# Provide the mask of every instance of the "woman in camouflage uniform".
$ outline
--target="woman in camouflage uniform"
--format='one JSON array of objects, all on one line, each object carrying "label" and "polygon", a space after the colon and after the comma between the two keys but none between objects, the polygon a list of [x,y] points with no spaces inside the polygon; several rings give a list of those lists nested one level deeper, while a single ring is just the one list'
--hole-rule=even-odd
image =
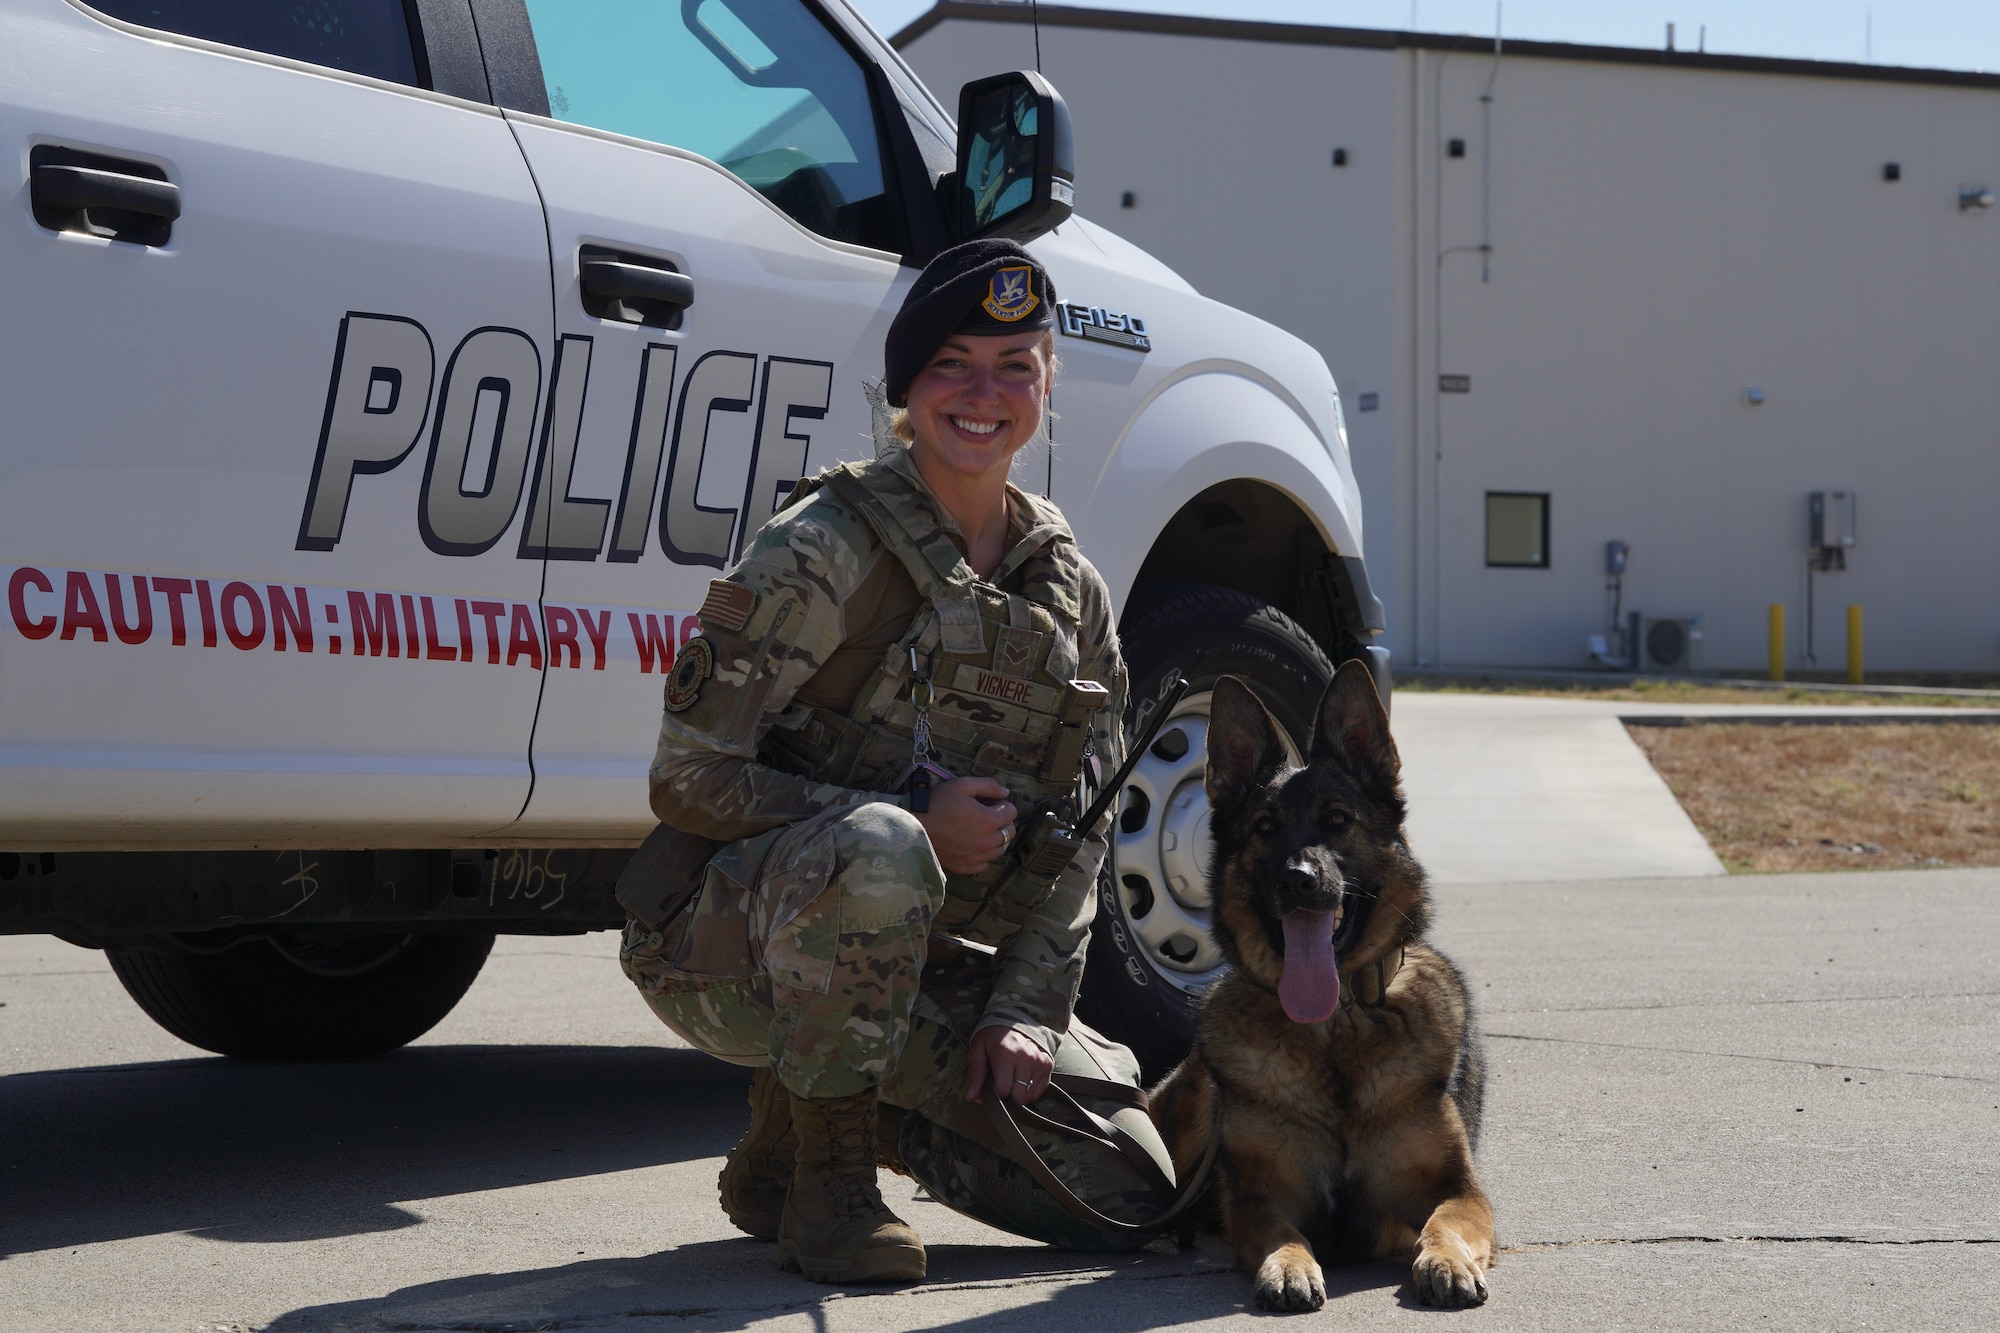
[{"label": "woman in camouflage uniform", "polygon": [[[920,1177],[940,1200],[1009,1229],[1061,1243],[1093,1243],[1021,1170],[984,1144],[966,1104],[989,1094],[1033,1103],[1057,1068],[1136,1082],[1131,1055],[1072,1020],[1109,819],[1079,833],[1082,849],[1033,875],[1009,849],[1035,808],[1070,806],[1087,754],[1115,766],[1125,682],[1109,595],[1052,503],[1007,485],[1012,458],[1042,431],[1054,372],[1053,291],[1039,263],[1010,241],[973,241],[938,256],[915,283],[887,338],[885,390],[894,418],[878,413],[878,459],[816,477],[756,535],[738,566],[714,585],[669,678],[650,803],[667,827],[725,844],[703,868],[693,901],[651,911],[634,898],[622,963],[660,1018],[699,1049],[755,1068],[752,1127],[721,1173],[722,1206],[739,1229],[780,1242],[780,1262],[820,1281],[918,1281],[926,1270],[921,1239],[883,1204],[875,1184],[877,1156]],[[1100,1170],[1102,1154],[1050,1144],[1046,1155],[1078,1194],[1112,1210],[1131,1200],[1129,1170]]]}]

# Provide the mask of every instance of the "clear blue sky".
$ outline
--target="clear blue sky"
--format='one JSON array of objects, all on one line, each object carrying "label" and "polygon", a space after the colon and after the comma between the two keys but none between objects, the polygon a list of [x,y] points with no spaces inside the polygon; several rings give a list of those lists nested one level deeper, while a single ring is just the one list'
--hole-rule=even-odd
[{"label": "clear blue sky", "polygon": [[[1693,49],[1705,24],[1708,51],[1941,68],[2000,70],[2000,0],[1684,0],[1504,0],[1502,31],[1508,37],[1652,48],[1663,46],[1667,22],[1676,23],[1678,47]],[[1491,34],[1496,17],[1491,0],[1082,0],[1094,8],[1439,32]],[[929,0],[851,0],[876,28],[889,35],[930,8]]]}]

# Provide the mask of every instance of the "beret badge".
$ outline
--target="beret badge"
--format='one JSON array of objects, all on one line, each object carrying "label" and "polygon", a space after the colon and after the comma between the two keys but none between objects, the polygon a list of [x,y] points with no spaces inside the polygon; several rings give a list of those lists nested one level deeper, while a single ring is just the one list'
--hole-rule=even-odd
[{"label": "beret badge", "polygon": [[1026,265],[1002,267],[991,276],[988,293],[980,304],[991,318],[1006,323],[1016,323],[1030,315],[1041,302],[1032,290],[1032,269]]}]

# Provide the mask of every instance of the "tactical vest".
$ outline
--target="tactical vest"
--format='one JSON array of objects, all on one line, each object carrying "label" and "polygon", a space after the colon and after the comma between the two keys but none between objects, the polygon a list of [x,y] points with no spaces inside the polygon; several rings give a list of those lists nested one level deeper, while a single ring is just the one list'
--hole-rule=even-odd
[{"label": "tactical vest", "polygon": [[[978,579],[936,517],[933,503],[890,466],[871,462],[838,466],[806,486],[823,485],[865,520],[886,549],[905,566],[926,605],[859,692],[847,714],[799,704],[787,710],[767,733],[758,760],[786,772],[866,790],[887,791],[910,766],[918,713],[913,701],[911,647],[935,689],[929,715],[931,758],[956,776],[989,776],[1001,781],[1024,817],[1040,803],[1072,801],[1089,719],[1077,727],[1073,679],[1078,669],[1080,556],[1058,513],[1030,497],[1035,524],[1024,540],[1042,542],[1020,565],[1022,593],[1009,593]],[[934,925],[947,932],[961,932],[986,910],[1014,928],[1022,924],[1051,893],[1055,877],[1030,876],[1005,855],[979,875],[947,877],[947,898]]]}]

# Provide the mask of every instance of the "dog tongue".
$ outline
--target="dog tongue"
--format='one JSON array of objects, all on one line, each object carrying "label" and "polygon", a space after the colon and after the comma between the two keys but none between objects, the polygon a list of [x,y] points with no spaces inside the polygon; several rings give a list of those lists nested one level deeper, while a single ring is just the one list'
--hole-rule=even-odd
[{"label": "dog tongue", "polygon": [[1339,1001],[1339,978],[1337,960],[1332,946],[1333,912],[1292,911],[1282,918],[1285,942],[1284,967],[1277,991],[1285,1011],[1295,1022],[1310,1023],[1324,1020],[1334,1014]]}]

